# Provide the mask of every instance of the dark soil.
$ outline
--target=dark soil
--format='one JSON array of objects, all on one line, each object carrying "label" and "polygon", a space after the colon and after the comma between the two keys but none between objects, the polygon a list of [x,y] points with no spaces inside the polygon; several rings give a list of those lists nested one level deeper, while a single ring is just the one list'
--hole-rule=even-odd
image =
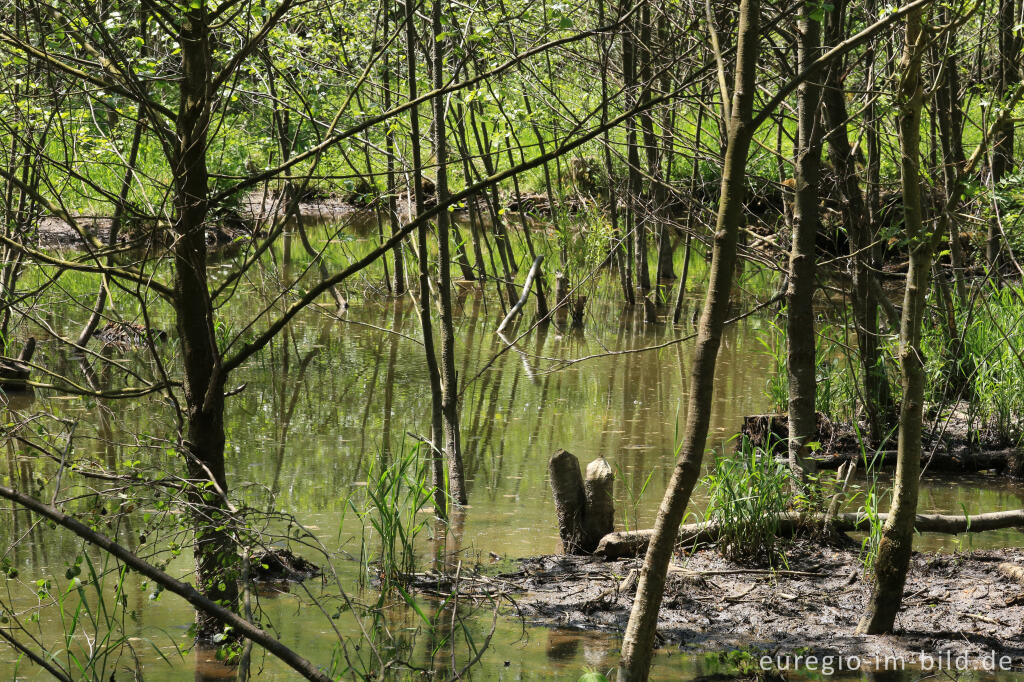
[{"label": "dark soil", "polygon": [[[781,656],[795,652],[859,657],[867,668],[876,656],[904,656],[909,664],[918,654],[967,656],[973,668],[982,668],[986,655],[1009,656],[1013,669],[1024,669],[1024,586],[996,572],[1001,561],[1024,566],[1024,548],[951,555],[914,554],[895,634],[884,636],[864,636],[853,634],[869,594],[856,548],[823,547],[809,540],[797,540],[789,547],[787,573],[748,568],[728,562],[712,549],[673,560],[659,619],[660,645],[693,652],[714,651],[746,647]],[[600,561],[586,557],[546,556],[519,560],[518,571],[497,575],[493,579],[522,591],[515,603],[528,620],[551,626],[620,631],[625,627],[633,600],[640,560]]]},{"label": "dark soil", "polygon": [[[1024,478],[1024,451],[999,436],[990,429],[983,428],[980,432],[970,433],[966,419],[960,410],[943,415],[926,415],[926,429],[922,439],[923,448],[922,467],[929,473],[972,473],[990,471],[1016,478]],[[863,458],[858,433],[851,424],[832,421],[819,412],[817,439],[821,446],[815,458],[820,469],[836,469],[844,462],[854,459],[860,462]],[[788,437],[788,417],[783,413],[745,416],[742,433],[757,448],[773,447],[784,456]],[[867,449],[867,457],[877,466],[894,466],[896,461],[896,444],[894,438],[880,450]],[[861,426],[859,433],[864,434],[867,430]]]}]

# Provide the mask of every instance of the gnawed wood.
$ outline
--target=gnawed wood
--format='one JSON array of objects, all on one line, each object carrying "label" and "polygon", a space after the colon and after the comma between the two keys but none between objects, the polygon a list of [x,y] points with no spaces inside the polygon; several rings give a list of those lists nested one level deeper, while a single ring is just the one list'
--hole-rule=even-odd
[{"label": "gnawed wood", "polygon": [[575,456],[564,449],[559,449],[549,460],[549,477],[554,499],[560,537],[563,544],[563,551],[568,554],[588,553],[583,548],[583,518],[586,501],[583,482],[578,460]]},{"label": "gnawed wood", "polygon": [[614,505],[613,494],[614,474],[612,469],[604,457],[599,457],[590,463],[587,467],[584,485],[586,504],[584,514],[584,528],[586,536],[586,545],[594,550],[602,537],[614,530]]},{"label": "gnawed wood", "polygon": [[611,531],[614,525],[614,506],[612,492],[614,476],[611,468],[602,456],[588,465],[586,481],[584,482],[577,457],[561,448],[549,459],[549,475],[564,552],[568,554],[588,554],[593,552],[601,539]]}]

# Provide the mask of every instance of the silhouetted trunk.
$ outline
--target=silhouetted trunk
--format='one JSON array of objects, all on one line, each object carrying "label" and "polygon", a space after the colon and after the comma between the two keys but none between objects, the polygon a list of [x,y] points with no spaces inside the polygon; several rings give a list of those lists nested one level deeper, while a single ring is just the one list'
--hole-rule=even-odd
[{"label": "silhouetted trunk", "polygon": [[[1018,60],[1020,56],[1020,39],[1016,32],[1017,16],[1017,0],[997,0],[999,4],[997,16],[998,47],[999,51],[994,89],[994,100],[1001,104],[1013,88],[1020,86]],[[1007,121],[996,130],[996,136],[992,143],[991,173],[993,185],[997,185],[1002,179],[1012,171],[1014,164],[1014,121]],[[987,261],[990,267],[996,270],[999,266],[1002,238],[997,220],[994,216],[989,223],[986,250]]]},{"label": "silhouetted trunk", "polygon": [[[173,244],[175,316],[184,368],[183,385],[187,429],[183,446],[190,483],[187,494],[195,536],[194,549],[198,589],[204,596],[235,612],[238,606],[239,556],[225,517],[227,510],[224,447],[224,378],[221,372],[213,306],[208,287],[206,267],[207,249],[205,231],[208,208],[207,133],[209,125],[211,66],[211,50],[205,5],[187,10],[179,36],[182,59],[179,111],[175,121],[178,144],[173,158],[175,237]],[[196,634],[199,639],[211,639],[223,630],[224,624],[207,613],[197,611]]]},{"label": "silhouetted trunk", "polygon": [[[637,206],[643,190],[643,180],[640,168],[640,159],[636,118],[630,118],[626,125],[627,145],[628,185],[629,189],[626,221],[627,237],[630,241],[636,285],[642,298],[651,288],[647,257],[645,222]],[[627,109],[634,107],[638,101],[638,61],[636,36],[632,35],[636,27],[636,21],[631,21],[624,26],[622,36],[622,62],[626,105]]]},{"label": "silhouetted trunk", "polygon": [[[843,217],[849,237],[849,247],[852,260],[852,306],[859,353],[861,391],[867,418],[870,440],[876,443],[881,439],[891,420],[893,406],[885,365],[885,359],[880,347],[878,314],[879,302],[869,281],[872,259],[871,247],[873,236],[867,204],[858,179],[854,147],[850,142],[847,127],[848,116],[844,91],[840,79],[842,65],[837,63],[827,70],[825,84],[822,93],[829,154],[843,201]],[[828,16],[826,41],[828,45],[838,44],[843,38],[842,25],[846,2],[837,2],[834,9]]]},{"label": "silhouetted trunk", "polygon": [[[394,128],[389,124],[385,134],[386,170],[386,204],[390,227],[393,234],[400,230],[400,222],[398,216],[396,191]],[[404,295],[406,291],[406,283],[403,245],[400,241],[392,250],[393,262],[393,267],[391,287],[393,295],[398,296]],[[384,56],[383,80],[384,109],[389,111],[392,105],[391,80],[391,71],[393,67],[390,56]]]},{"label": "silhouetted trunk", "polygon": [[630,617],[624,636],[618,675],[620,682],[642,682],[648,676],[660,606],[677,533],[693,488],[700,474],[710,421],[715,368],[728,308],[735,264],[739,228],[742,218],[746,163],[752,133],[751,124],[755,87],[754,78],[759,46],[759,0],[740,0],[735,82],[729,125],[712,259],[704,308],[699,324],[689,391],[688,418],[679,457],[657,516],[653,537],[646,555]]},{"label": "silhouetted trunk", "polygon": [[[946,37],[946,42],[937,45],[939,69],[943,79],[935,87],[935,110],[942,153],[942,170],[944,186],[947,197],[953,192],[960,170],[964,167],[965,159],[962,137],[964,116],[961,104],[960,84],[956,54],[956,31],[950,31]],[[954,221],[950,221],[949,239],[951,260],[957,296],[961,304],[966,302],[967,292],[964,277],[964,256],[959,233],[959,228]],[[954,20],[954,15],[948,6],[942,5],[940,9],[943,24]]]},{"label": "silhouetted trunk", "polygon": [[[444,440],[441,381],[434,344],[431,316],[427,238],[430,226],[424,222],[417,229],[417,251],[419,283],[418,310],[431,395],[431,435],[430,440],[432,484],[434,488],[435,513],[442,517],[446,516],[447,504],[443,456],[443,444]],[[415,209],[418,216],[424,209],[423,170],[420,146],[421,140],[418,107],[414,106],[409,109],[410,125],[410,142],[412,149],[413,168],[412,172]],[[408,73],[408,94],[410,102],[418,97],[415,23],[416,17],[413,0],[405,0],[406,18],[406,54]]]}]

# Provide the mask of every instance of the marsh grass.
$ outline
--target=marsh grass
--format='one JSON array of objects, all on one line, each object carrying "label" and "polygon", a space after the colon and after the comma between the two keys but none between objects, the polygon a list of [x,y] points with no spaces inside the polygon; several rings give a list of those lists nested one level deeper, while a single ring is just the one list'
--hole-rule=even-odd
[{"label": "marsh grass", "polygon": [[[1024,298],[1019,287],[1010,286],[998,287],[993,284],[977,296],[971,310],[956,310],[956,327],[962,335],[962,347],[959,357],[951,357],[951,350],[960,340],[949,339],[946,326],[940,323],[930,325],[926,328],[923,344],[930,390],[929,402],[936,405],[946,405],[960,401],[965,403],[968,437],[974,443],[982,445],[986,440],[1002,446],[1019,444],[1024,434],[1024,313]],[[951,363],[961,363],[970,390],[955,396],[944,395],[947,377],[952,370]]]},{"label": "marsh grass", "polygon": [[[835,324],[826,324],[818,328],[816,346],[816,409],[835,421],[853,421],[858,398],[857,375],[849,356],[851,351],[843,327]],[[773,411],[788,412],[789,388],[786,341],[786,332],[781,323],[785,318],[781,314],[776,319],[769,321],[766,331],[756,338],[770,359],[772,368],[766,383],[765,394]]]},{"label": "marsh grass", "polygon": [[709,499],[704,519],[720,528],[718,550],[728,559],[737,563],[786,564],[785,556],[780,550],[779,517],[789,506],[791,485],[790,472],[785,463],[775,457],[777,443],[773,443],[767,450],[753,446],[748,439],[743,437],[735,454],[716,458],[711,472],[703,480],[708,489]]},{"label": "marsh grass", "polygon": [[[132,588],[129,584],[127,567],[120,565],[111,566],[112,560],[105,554],[104,565],[97,565],[87,552],[82,551],[65,570],[66,583],[60,583],[54,578],[41,578],[35,582],[36,593],[41,603],[53,603],[56,607],[56,615],[62,634],[61,648],[52,650],[48,655],[52,663],[57,664],[74,679],[104,682],[128,669],[141,676],[138,646],[148,647],[165,663],[172,665],[167,651],[145,636],[134,635],[130,637],[126,621],[135,615],[128,609],[128,596]],[[181,657],[185,654],[168,635],[171,650]]]},{"label": "marsh grass", "polygon": [[361,525],[359,560],[362,567],[361,575],[376,574],[382,599],[399,590],[408,601],[403,586],[407,576],[414,571],[417,558],[417,539],[428,526],[430,517],[426,513],[432,501],[433,487],[428,484],[428,458],[422,454],[422,446],[418,444],[404,452],[391,462],[372,460],[362,495],[350,495],[346,505],[355,515]]}]

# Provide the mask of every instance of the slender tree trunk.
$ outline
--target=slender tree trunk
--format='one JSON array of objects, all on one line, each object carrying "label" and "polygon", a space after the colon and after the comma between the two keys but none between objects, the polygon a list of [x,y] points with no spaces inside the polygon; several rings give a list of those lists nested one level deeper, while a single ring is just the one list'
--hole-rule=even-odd
[{"label": "slender tree trunk", "polygon": [[[789,465],[802,482],[814,468],[809,445],[816,438],[817,428],[815,409],[816,385],[816,343],[814,323],[813,298],[815,283],[815,246],[819,220],[818,195],[822,133],[819,117],[822,90],[815,77],[802,83],[797,91],[798,121],[795,167],[795,191],[792,238],[789,266],[789,283],[787,293],[787,363],[789,379],[789,436],[788,443]],[[821,48],[821,25],[813,16],[817,6],[803,3],[798,24],[798,70],[802,71],[819,56]]]},{"label": "slender tree trunk", "polygon": [[[632,267],[625,255],[626,250],[623,246],[621,232],[619,228],[618,191],[615,181],[611,150],[610,133],[606,130],[602,135],[603,158],[607,177],[609,204],[609,214],[613,244],[612,245],[612,255],[618,268],[625,302],[631,306],[635,304],[635,296],[632,280]],[[601,124],[606,125],[609,118],[609,110],[608,73],[611,49],[603,32],[598,35],[598,42],[600,58],[601,86]],[[598,0],[598,25],[605,25],[605,0]],[[563,252],[561,266],[565,267],[567,258]]]},{"label": "slender tree trunk", "polygon": [[[435,350],[430,307],[430,290],[427,239],[429,227],[425,222],[417,230],[417,250],[419,282],[418,305],[429,384],[431,391],[431,471],[434,493],[435,513],[444,518],[447,512],[447,502],[443,456],[443,445],[444,441],[441,379]],[[409,109],[410,125],[410,143],[412,147],[413,167],[412,171],[415,208],[418,216],[424,209],[423,170],[420,146],[421,138],[418,107],[414,106]],[[406,18],[406,54],[408,74],[408,95],[411,102],[418,97],[415,23],[416,19],[414,0],[405,0]]]},{"label": "slender tree trunk", "polygon": [[[211,66],[211,50],[205,5],[187,10],[179,36],[182,59],[179,111],[175,122],[178,144],[173,160],[175,231],[173,254],[175,267],[174,284],[176,322],[184,366],[183,390],[186,408],[186,432],[183,448],[190,480],[187,496],[195,535],[194,548],[198,588],[204,596],[233,611],[237,610],[239,567],[237,550],[225,517],[227,510],[224,447],[224,383],[215,331],[214,310],[207,283],[205,226],[208,210],[207,132],[209,125]],[[223,630],[224,623],[206,613],[197,611],[197,639],[210,639]]]},{"label": "slender tree trunk", "polygon": [[[395,167],[395,148],[393,127],[389,125],[385,134],[386,172],[386,203],[390,226],[393,234],[400,230],[400,222],[398,216],[396,192]],[[406,291],[406,280],[403,247],[402,243],[397,243],[392,251],[393,259],[393,268],[391,288],[394,296],[403,296]],[[392,65],[390,56],[385,57],[383,81],[384,109],[389,111],[391,107],[391,77]]]},{"label": "slender tree trunk", "polygon": [[898,437],[898,455],[891,510],[884,526],[875,565],[875,581],[866,612],[858,627],[858,632],[869,634],[891,632],[901,603],[912,547],[914,525],[918,496],[925,373],[921,351],[921,332],[931,269],[932,239],[923,229],[920,182],[920,127],[924,93],[921,77],[924,37],[922,29],[922,9],[917,9],[906,16],[906,41],[900,67],[901,75],[898,93],[901,172],[905,226],[910,245],[910,254],[900,332],[900,362],[903,390]]},{"label": "slender tree trunk", "polygon": [[[959,67],[956,57],[956,32],[950,31],[947,37],[948,43],[938,46],[940,70],[943,77],[935,90],[935,109],[943,158],[942,165],[942,174],[947,197],[952,192],[965,161],[962,136],[964,116],[961,101]],[[958,228],[954,221],[950,221],[950,255],[957,296],[961,304],[966,303],[967,291],[964,275],[965,261]],[[943,23],[955,19],[949,7],[942,5],[940,9]]]},{"label": "slender tree trunk", "polygon": [[[441,365],[440,369],[442,422],[445,458],[447,462],[450,494],[453,504],[466,505],[468,501],[464,478],[460,435],[457,376],[455,368],[455,347],[452,312],[451,287],[450,224],[448,211],[441,210],[437,217],[440,321],[441,325]],[[437,166],[436,199],[440,204],[448,200],[445,97],[440,95],[433,99],[434,145]],[[442,0],[433,0],[431,13],[433,32],[433,88],[438,91],[443,87],[444,39],[441,19]]]},{"label": "slender tree trunk", "polygon": [[[956,31],[949,31],[943,43],[937,46],[937,60],[941,81],[936,84],[934,106],[942,155],[942,174],[947,201],[958,201],[961,190],[961,175],[966,161],[962,138],[964,116],[961,104],[958,68],[956,56]],[[949,220],[948,224],[949,252],[955,291],[950,291],[937,263],[933,273],[942,296],[946,335],[942,350],[946,381],[943,393],[949,396],[970,395],[969,367],[974,361],[965,356],[965,345],[956,324],[956,312],[967,305],[967,286],[964,274],[965,265],[958,221]],[[955,19],[954,14],[948,6],[943,5],[939,8],[942,23],[948,23]]]},{"label": "slender tree trunk", "polygon": [[[638,204],[643,191],[643,180],[641,172],[636,118],[631,118],[626,124],[627,145],[628,181],[627,232],[631,234],[631,241],[637,287],[642,298],[651,289],[651,285],[647,257],[646,231],[646,221],[641,214]],[[636,37],[633,33],[637,23],[633,21],[624,25],[622,37],[622,55],[626,108],[632,108],[638,101],[638,49]]]},{"label": "slender tree trunk", "polygon": [[[995,88],[995,101],[1001,103],[1008,96],[1013,87],[1020,87],[1018,62],[1020,49],[1020,39],[1016,32],[1017,14],[1017,0],[996,0],[999,4],[997,16],[999,49]],[[1008,121],[1000,126],[992,145],[991,171],[993,184],[997,184],[1012,171],[1014,164],[1014,121]],[[987,261],[991,269],[998,269],[1002,239],[997,221],[994,217],[989,223],[986,250]]]},{"label": "slender tree trunk", "polygon": [[[860,378],[870,440],[877,443],[881,438],[890,421],[893,408],[884,358],[880,348],[878,314],[879,302],[869,281],[872,260],[871,245],[873,237],[868,207],[857,176],[855,154],[847,129],[848,117],[844,91],[839,77],[843,65],[835,64],[827,70],[825,86],[822,91],[829,153],[843,200],[843,217],[848,230],[851,256],[853,260],[852,275],[853,318],[857,337],[860,367]],[[828,16],[826,41],[828,45],[835,45],[843,39],[843,18],[846,2],[837,2],[834,9]]]},{"label": "slender tree trunk", "polygon": [[636,595],[624,637],[618,676],[620,682],[641,682],[648,677],[661,599],[677,533],[693,488],[699,476],[710,422],[715,368],[724,325],[728,310],[744,196],[746,162],[752,134],[751,124],[755,87],[754,78],[759,48],[760,0],[740,0],[735,85],[712,258],[705,304],[699,325],[689,392],[688,418],[681,451],[656,520],[654,531],[640,576]]}]

